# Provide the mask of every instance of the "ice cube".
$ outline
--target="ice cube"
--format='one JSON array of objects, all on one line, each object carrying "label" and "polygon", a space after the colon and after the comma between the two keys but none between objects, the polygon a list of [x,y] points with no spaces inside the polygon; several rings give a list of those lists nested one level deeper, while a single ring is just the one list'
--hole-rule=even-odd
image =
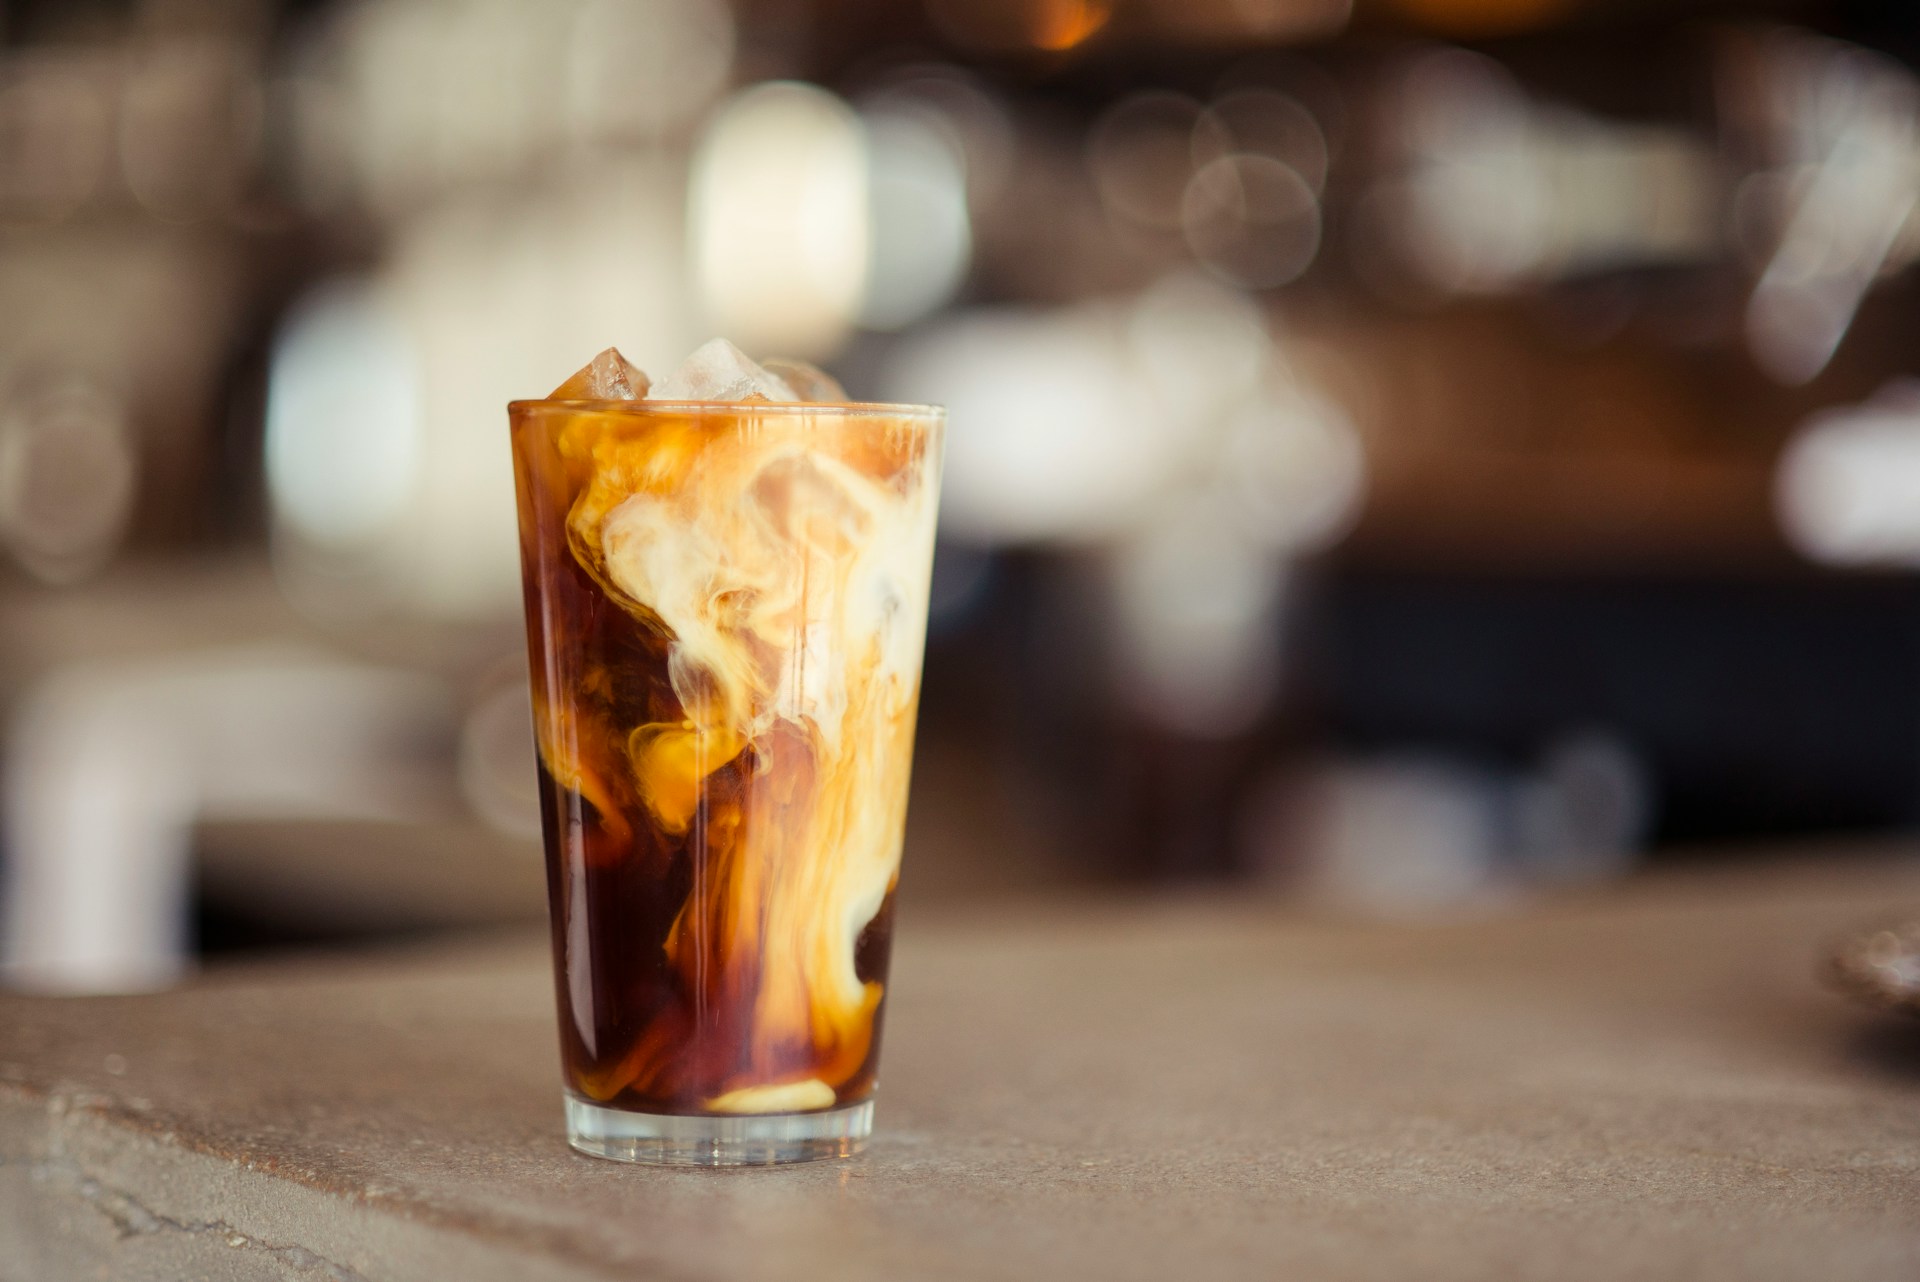
[{"label": "ice cube", "polygon": [[768,401],[793,402],[800,399],[782,379],[755,362],[728,340],[716,338],[697,349],[672,373],[652,388],[651,399],[667,401],[739,401],[757,397]]},{"label": "ice cube", "polygon": [[646,374],[631,364],[616,348],[610,347],[594,357],[592,361],[554,390],[549,399],[564,400],[637,400],[646,398],[649,391],[649,380]]},{"label": "ice cube", "polygon": [[791,358],[771,358],[761,362],[763,368],[785,382],[800,401],[820,403],[842,403],[847,401],[847,394],[839,382],[830,375],[808,362]]}]

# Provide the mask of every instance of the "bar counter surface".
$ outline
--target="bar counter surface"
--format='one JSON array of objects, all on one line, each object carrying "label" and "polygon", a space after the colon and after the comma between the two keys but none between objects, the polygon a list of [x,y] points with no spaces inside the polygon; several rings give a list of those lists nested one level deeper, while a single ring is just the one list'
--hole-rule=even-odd
[{"label": "bar counter surface", "polygon": [[1920,857],[1806,852],[1784,862],[1676,871],[1474,922],[1397,927],[1316,922],[1248,898],[997,907],[902,914],[876,1140],[862,1157],[785,1169],[686,1171],[621,1166],[571,1154],[562,1139],[552,995],[544,941],[524,937],[217,969],[170,993],[115,999],[0,998],[0,1280],[83,1279],[674,1279],[854,1280],[907,1278],[1458,1279],[1470,1278],[1909,1279],[1920,1277],[1920,1025],[1857,1009],[1818,986],[1814,961],[1835,934],[1920,909]]}]

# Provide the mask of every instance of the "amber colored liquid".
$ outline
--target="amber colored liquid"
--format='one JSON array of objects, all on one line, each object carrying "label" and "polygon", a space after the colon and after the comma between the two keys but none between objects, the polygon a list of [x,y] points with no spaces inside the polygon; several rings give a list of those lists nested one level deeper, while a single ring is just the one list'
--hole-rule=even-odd
[{"label": "amber colored liquid", "polygon": [[[692,417],[540,405],[515,411],[514,438],[563,1064],[570,1090],[607,1107],[671,1113],[803,1111],[859,1101],[872,1093],[877,1065],[918,675],[917,631],[878,644],[866,626],[922,628],[938,443],[929,424],[841,415],[824,426],[715,408]],[[622,521],[656,533],[628,539]]]}]

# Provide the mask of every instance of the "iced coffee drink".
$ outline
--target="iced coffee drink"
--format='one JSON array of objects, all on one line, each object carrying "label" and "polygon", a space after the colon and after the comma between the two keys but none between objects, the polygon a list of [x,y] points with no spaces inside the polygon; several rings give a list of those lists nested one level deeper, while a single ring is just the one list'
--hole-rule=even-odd
[{"label": "iced coffee drink", "polygon": [[658,385],[609,351],[546,398],[510,407],[570,1139],[584,1151],[632,1160],[724,1164],[785,1161],[853,1152],[870,1127],[926,620],[943,420],[933,408],[850,404],[824,374],[794,362],[758,364],[715,342]]}]

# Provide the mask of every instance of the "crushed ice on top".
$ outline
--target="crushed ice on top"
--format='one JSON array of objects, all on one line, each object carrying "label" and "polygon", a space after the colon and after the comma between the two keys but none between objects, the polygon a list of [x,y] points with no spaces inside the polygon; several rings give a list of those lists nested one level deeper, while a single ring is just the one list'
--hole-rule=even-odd
[{"label": "crushed ice on top", "polygon": [[551,399],[576,399],[692,401],[844,402],[847,395],[835,379],[807,362],[781,357],[758,364],[726,339],[716,338],[701,346],[667,377],[654,384],[615,348],[606,349],[554,391]]}]

